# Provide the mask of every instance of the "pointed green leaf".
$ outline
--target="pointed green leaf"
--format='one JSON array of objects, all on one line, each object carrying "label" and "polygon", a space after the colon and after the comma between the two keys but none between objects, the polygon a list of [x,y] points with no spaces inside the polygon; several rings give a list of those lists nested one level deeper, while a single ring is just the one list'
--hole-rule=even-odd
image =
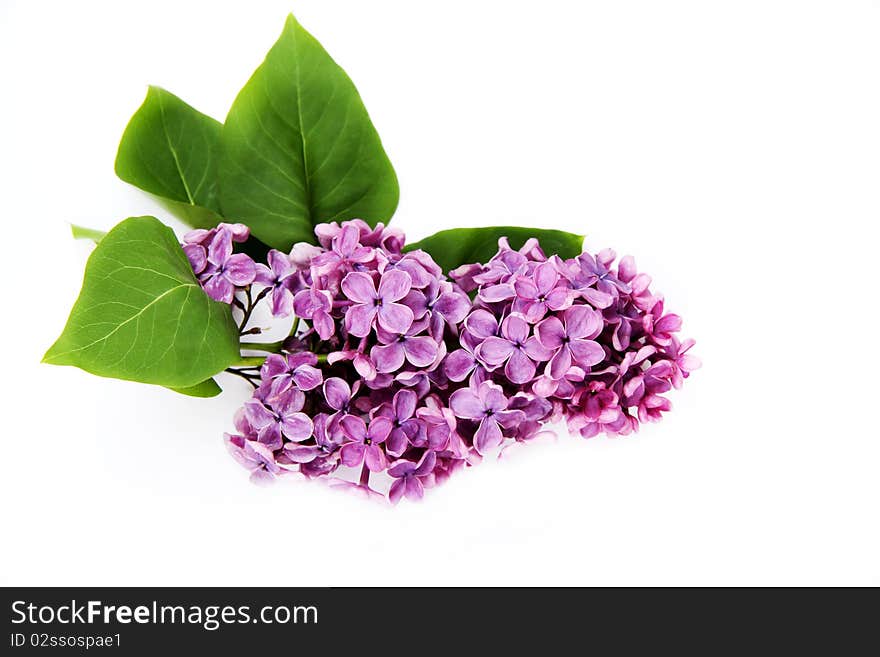
[{"label": "pointed green leaf", "polygon": [[249,225],[254,235],[270,246],[285,250],[297,241],[316,242],[312,226],[322,222],[360,218],[372,224],[390,219],[398,203],[399,191],[396,175],[353,83],[321,46],[291,15],[278,41],[235,100],[223,127],[220,172],[221,203],[224,214]]},{"label": "pointed green leaf", "polygon": [[223,391],[213,378],[211,378],[193,386],[183,388],[177,387],[168,387],[168,389],[184,395],[200,398],[208,398],[215,397]]},{"label": "pointed green leaf", "polygon": [[446,273],[464,264],[477,263],[486,263],[498,251],[498,241],[500,237],[507,237],[512,248],[519,249],[530,238],[537,238],[546,255],[556,254],[563,258],[570,258],[579,255],[582,251],[584,236],[557,230],[504,226],[449,229],[434,234],[420,241],[406,246],[405,251],[420,249],[428,252]]},{"label": "pointed green leaf", "polygon": [[174,95],[158,87],[150,87],[142,105],[132,117],[122,137],[116,158],[115,169],[119,178],[156,196],[180,219],[195,227],[211,227],[220,221],[217,182],[217,158],[221,129],[221,124],[212,118],[202,114]]},{"label": "pointed green leaf", "polygon": [[100,242],[107,233],[106,232],[81,226],[75,224],[71,224],[71,232],[74,239],[86,239],[94,241],[96,244]]},{"label": "pointed green leaf", "polygon": [[97,375],[179,388],[194,387],[239,359],[239,337],[229,306],[212,300],[201,289],[173,232],[153,217],[133,217],[123,221],[111,230],[96,247],[87,263],[82,289],[62,334],[43,358],[45,363],[76,366]]}]

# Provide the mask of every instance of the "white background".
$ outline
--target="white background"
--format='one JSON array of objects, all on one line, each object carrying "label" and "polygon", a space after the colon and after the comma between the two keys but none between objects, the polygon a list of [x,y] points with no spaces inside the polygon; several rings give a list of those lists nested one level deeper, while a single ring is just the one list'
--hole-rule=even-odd
[{"label": "white background", "polygon": [[[880,7],[877,2],[334,2],[0,2],[0,208],[3,230],[3,454],[0,460],[0,583],[29,585],[730,584],[880,584],[877,227],[880,204]],[[257,488],[226,454],[221,437],[248,390],[233,380],[220,398],[202,401],[39,363],[75,300],[89,246],[70,239],[67,221],[106,229],[126,216],[163,212],[112,173],[117,139],[151,83],[163,86],[219,120],[279,33],[290,9],[355,79],[399,175],[403,195],[394,221],[416,239],[445,226],[516,223],[588,232],[588,246],[633,254],[696,340],[704,365],[673,398],[674,412],[634,437],[586,441],[565,435],[464,472],[417,504],[388,508],[308,482]]]}]

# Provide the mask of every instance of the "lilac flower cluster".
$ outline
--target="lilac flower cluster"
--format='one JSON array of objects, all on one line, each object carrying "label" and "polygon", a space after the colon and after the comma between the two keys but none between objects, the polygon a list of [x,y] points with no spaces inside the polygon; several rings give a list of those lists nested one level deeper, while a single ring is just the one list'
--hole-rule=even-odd
[{"label": "lilac flower cluster", "polygon": [[244,243],[249,237],[250,230],[245,225],[221,223],[216,228],[209,230],[199,229],[188,232],[184,237],[183,249],[201,285],[212,299],[226,303],[232,303],[236,289],[249,285],[254,282],[257,272],[257,267],[252,259],[245,254],[233,254],[233,242]]},{"label": "lilac flower cluster", "polygon": [[[183,246],[202,285],[212,298],[237,305],[243,312],[242,331],[254,304],[266,298],[275,317],[295,316],[292,335],[256,369],[237,372],[253,383],[255,392],[235,416],[236,433],[226,437],[232,455],[260,481],[295,471],[309,478],[333,476],[361,489],[386,491],[390,501],[422,498],[423,492],[507,442],[530,440],[549,422],[566,421],[570,430],[588,438],[599,433],[624,435],[636,430],[641,422],[654,421],[670,408],[666,393],[700,365],[688,352],[694,342],[677,339],[681,318],[664,312],[663,299],[649,291],[650,277],[637,273],[631,257],[616,262],[612,251],[569,259],[546,257],[535,239],[515,251],[501,238],[498,252],[488,263],[464,265],[446,277],[427,252],[405,251],[402,232],[356,220],[317,226],[318,246],[299,244],[288,254],[270,250],[265,266],[232,252],[232,242],[248,239],[245,226],[222,224],[213,230],[188,233]],[[251,294],[251,285],[261,286],[255,302]]]},{"label": "lilac flower cluster", "polygon": [[[664,393],[681,386],[683,379],[700,366],[699,360],[688,353],[694,341],[680,342],[675,334],[681,327],[681,317],[665,312],[663,298],[650,292],[651,277],[637,272],[633,257],[622,258],[615,267],[616,255],[611,249],[566,260],[554,255],[547,258],[533,239],[516,252],[502,240],[498,254],[486,265],[474,264],[461,267],[451,274],[463,290],[476,293],[473,312],[466,318],[460,337],[462,347],[448,356],[445,370],[451,381],[470,377],[470,386],[489,379],[509,388],[510,383],[553,407],[536,422],[566,421],[570,431],[589,437],[602,433],[624,436],[638,429],[640,423],[658,420],[671,406]],[[514,437],[526,440],[536,430],[530,426],[527,434]]]}]

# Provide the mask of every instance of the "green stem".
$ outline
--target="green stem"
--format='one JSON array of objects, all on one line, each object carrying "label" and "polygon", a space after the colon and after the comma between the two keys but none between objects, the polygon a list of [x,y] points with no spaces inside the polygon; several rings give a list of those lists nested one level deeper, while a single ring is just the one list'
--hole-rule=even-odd
[{"label": "green stem", "polygon": [[231,367],[242,367],[261,366],[265,360],[265,357],[241,357],[239,360],[231,364]]},{"label": "green stem", "polygon": [[284,344],[284,340],[280,340],[280,341],[268,343],[240,342],[241,349],[261,351],[271,353],[280,353]]}]

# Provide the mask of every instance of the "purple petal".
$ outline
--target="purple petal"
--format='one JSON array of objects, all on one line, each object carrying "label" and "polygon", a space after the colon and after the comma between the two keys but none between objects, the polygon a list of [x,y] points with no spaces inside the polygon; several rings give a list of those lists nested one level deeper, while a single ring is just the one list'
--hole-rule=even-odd
[{"label": "purple petal", "polygon": [[565,336],[565,329],[561,321],[555,317],[551,317],[542,321],[535,326],[535,333],[537,338],[544,347],[551,349],[559,348],[562,344]]},{"label": "purple petal", "polygon": [[225,265],[225,275],[227,279],[235,285],[241,287],[249,284],[253,282],[256,274],[256,269],[254,261],[247,254],[235,254],[228,258]]},{"label": "purple petal", "polygon": [[385,444],[385,449],[390,455],[397,456],[401,455],[407,448],[409,444],[408,434],[400,427],[392,429]]},{"label": "purple petal", "polygon": [[218,226],[229,231],[234,242],[242,243],[248,240],[250,234],[250,230],[248,226],[240,223],[225,223],[218,224],[220,225]]},{"label": "purple petal", "polygon": [[304,446],[290,443],[284,447],[284,454],[288,456],[294,463],[307,463],[313,461],[320,453],[320,449],[315,446]]},{"label": "purple petal", "polygon": [[449,403],[451,409],[457,417],[468,419],[481,419],[484,415],[484,407],[482,402],[473,391],[468,388],[463,388],[456,391],[451,395]]},{"label": "purple petal", "polygon": [[504,362],[515,351],[515,346],[509,341],[503,338],[495,337],[489,337],[477,348],[477,356],[490,366],[497,366]]},{"label": "purple petal", "polygon": [[493,416],[499,424],[505,428],[512,428],[526,421],[526,416],[524,412],[520,410],[505,410],[498,412]]},{"label": "purple petal", "polygon": [[502,322],[501,329],[501,334],[514,343],[524,343],[529,336],[530,328],[527,322],[521,316],[515,315],[510,315]]},{"label": "purple petal", "polygon": [[360,304],[356,304],[348,308],[345,315],[345,320],[346,330],[351,334],[358,337],[364,337],[368,335],[372,328],[373,320],[377,313],[377,309],[374,305]]},{"label": "purple petal", "polygon": [[405,479],[406,491],[406,498],[413,501],[422,500],[424,493],[424,488],[422,482],[416,477],[409,477]]},{"label": "purple petal", "polygon": [[191,244],[203,244],[206,239],[210,236],[212,232],[206,229],[194,229],[184,234],[183,239],[184,243]]},{"label": "purple petal", "polygon": [[539,292],[535,283],[527,278],[521,277],[515,281],[514,287],[517,295],[520,299],[532,300],[537,299]]},{"label": "purple petal", "polygon": [[371,472],[382,472],[387,466],[387,460],[380,446],[374,444],[366,447],[364,460],[367,467]]},{"label": "purple petal", "polygon": [[402,343],[396,341],[388,345],[376,345],[371,349],[370,356],[376,367],[377,372],[384,373],[392,372],[401,368],[405,359],[405,351]]},{"label": "purple petal", "polygon": [[447,321],[453,324],[459,324],[466,316],[471,307],[470,301],[466,295],[460,293],[450,292],[440,296],[434,307],[435,312],[442,314]]},{"label": "purple petal", "polygon": [[428,309],[427,300],[424,294],[420,291],[416,289],[412,289],[406,296],[403,301],[403,304],[409,307],[414,313],[414,318],[419,319],[424,316]]},{"label": "purple petal", "polygon": [[384,329],[390,332],[404,334],[411,326],[414,319],[413,311],[407,306],[397,303],[383,303],[378,310],[378,322]]},{"label": "purple petal", "polygon": [[473,355],[464,349],[458,349],[447,356],[444,362],[444,371],[449,379],[456,382],[462,381],[474,367],[475,363]]},{"label": "purple petal", "polygon": [[334,239],[333,247],[336,252],[342,255],[350,255],[359,246],[360,232],[356,225],[348,224],[343,226],[340,232]]},{"label": "purple petal", "polygon": [[406,479],[396,479],[392,484],[389,490],[389,499],[392,504],[397,504],[404,496],[406,488]]},{"label": "purple petal", "polygon": [[407,360],[417,367],[426,367],[432,364],[437,356],[438,346],[436,342],[433,338],[425,336],[408,338],[403,344]]},{"label": "purple petal", "polygon": [[513,286],[509,284],[500,284],[482,288],[479,293],[479,297],[483,300],[489,303],[507,300],[517,296]]},{"label": "purple petal", "polygon": [[260,429],[274,421],[274,416],[259,400],[252,399],[245,402],[244,407],[245,415],[249,423],[256,429]]},{"label": "purple petal", "polygon": [[543,346],[536,337],[531,337],[525,342],[524,349],[525,352],[528,357],[537,362],[542,362],[551,359],[554,354],[554,351]]},{"label": "purple petal", "polygon": [[426,476],[432,473],[436,464],[436,456],[435,452],[429,450],[423,455],[421,460],[415,468],[413,474],[417,476]]},{"label": "purple petal", "polygon": [[505,367],[505,374],[512,383],[521,384],[531,380],[534,377],[536,368],[534,362],[525,355],[521,350],[517,349],[512,354]]},{"label": "purple petal", "polygon": [[551,291],[546,297],[545,302],[548,308],[554,311],[562,310],[571,306],[573,300],[572,297],[572,291],[562,287],[558,287]]},{"label": "purple petal", "polygon": [[536,286],[538,291],[545,295],[554,288],[560,276],[551,262],[546,262],[539,265],[535,268],[534,275]]},{"label": "purple petal", "polygon": [[429,330],[428,331],[429,335],[437,341],[442,341],[443,339],[444,330],[446,323],[443,315],[438,312],[433,312],[430,318]]},{"label": "purple petal", "polygon": [[341,419],[340,424],[344,433],[350,440],[358,442],[363,442],[367,435],[367,429],[365,421],[359,416],[351,415],[346,415]]},{"label": "purple petal", "polygon": [[261,376],[265,379],[272,378],[287,372],[288,366],[286,359],[282,356],[277,354],[269,354],[261,367]]},{"label": "purple petal", "polygon": [[187,244],[183,246],[183,250],[187,257],[195,274],[201,273],[205,268],[207,264],[207,255],[204,247],[198,244]]},{"label": "purple petal", "polygon": [[267,255],[267,261],[274,274],[278,279],[282,279],[295,271],[288,255],[272,248]]},{"label": "purple petal", "polygon": [[289,316],[293,311],[293,296],[290,290],[285,287],[277,287],[272,291],[271,308],[273,316],[279,318]]},{"label": "purple petal", "polygon": [[586,306],[575,306],[565,311],[564,315],[565,325],[565,331],[568,337],[572,339],[589,338],[595,337],[601,332],[603,325],[602,315],[596,311]]},{"label": "purple petal", "polygon": [[246,457],[253,463],[257,463],[269,466],[274,466],[274,456],[271,450],[261,443],[253,441],[247,441],[244,446],[244,452]]},{"label": "purple petal", "polygon": [[260,443],[272,450],[278,449],[282,446],[283,442],[280,426],[277,423],[273,422],[260,429],[257,436]]},{"label": "purple petal", "polygon": [[313,326],[321,339],[326,340],[330,338],[334,333],[334,327],[335,328],[333,320],[326,312],[319,310],[312,315]]},{"label": "purple petal", "polygon": [[603,349],[597,342],[590,340],[574,340],[569,343],[569,348],[574,361],[583,366],[591,366],[600,363],[605,357],[605,353]]},{"label": "purple petal", "polygon": [[501,411],[507,408],[508,403],[502,388],[499,385],[492,383],[481,384],[478,392],[484,409],[493,411],[494,412]]},{"label": "purple petal", "polygon": [[388,475],[395,478],[399,478],[413,473],[417,465],[411,461],[405,460],[399,460],[390,467],[387,472]]},{"label": "purple petal", "polygon": [[671,333],[679,331],[682,326],[682,321],[681,317],[675,314],[669,314],[664,316],[656,322],[654,324],[653,329],[655,333]]},{"label": "purple petal", "polygon": [[417,401],[417,397],[416,393],[410,390],[401,390],[394,395],[392,404],[395,418],[401,421],[411,418],[415,412]]},{"label": "purple petal", "polygon": [[340,450],[340,459],[343,465],[350,467],[356,467],[362,464],[364,458],[364,454],[366,446],[362,443],[351,442],[344,445]]},{"label": "purple petal", "polygon": [[625,283],[629,283],[637,275],[637,271],[635,261],[632,256],[625,256],[618,262],[618,278]]},{"label": "purple petal", "polygon": [[232,235],[230,231],[220,229],[216,234],[212,240],[208,248],[208,261],[217,266],[223,265],[232,253]]},{"label": "purple petal", "polygon": [[279,414],[284,415],[300,411],[303,407],[305,402],[305,396],[303,392],[291,386],[284,394],[273,400],[271,405]]},{"label": "purple petal", "polygon": [[591,304],[598,309],[603,309],[609,307],[612,303],[614,299],[612,295],[593,288],[584,288],[579,290],[580,294]]},{"label": "purple petal", "polygon": [[296,369],[293,378],[299,388],[305,391],[311,390],[321,385],[323,378],[322,371],[309,365],[302,365]]},{"label": "purple petal", "polygon": [[412,280],[409,274],[396,268],[395,270],[387,271],[381,277],[378,289],[378,296],[385,302],[394,302],[404,298],[409,292],[412,286]]},{"label": "purple petal", "polygon": [[372,419],[365,435],[375,444],[381,444],[387,439],[394,425],[389,417],[379,416]]},{"label": "purple petal", "polygon": [[281,424],[281,430],[288,439],[295,442],[300,442],[312,436],[313,426],[312,420],[308,416],[300,412],[287,415],[283,418]]},{"label": "purple petal", "polygon": [[214,300],[228,304],[232,302],[235,289],[232,283],[223,276],[219,275],[213,275],[203,285],[204,289],[208,296]]},{"label": "purple petal", "polygon": [[465,326],[469,332],[479,339],[484,339],[498,334],[498,323],[496,317],[491,313],[485,310],[479,309],[469,314],[465,321]]},{"label": "purple petal", "polygon": [[351,300],[360,304],[372,304],[377,297],[375,286],[373,280],[368,274],[361,272],[351,272],[342,280],[341,287],[345,295]]},{"label": "purple petal", "polygon": [[571,353],[567,347],[561,347],[548,364],[547,372],[552,379],[559,380],[564,376],[571,366]]},{"label": "purple petal", "polygon": [[342,410],[349,404],[351,396],[351,390],[349,386],[343,379],[336,377],[330,377],[324,383],[323,392],[328,404],[335,410]]},{"label": "purple petal", "polygon": [[478,453],[483,454],[488,450],[501,444],[503,438],[501,430],[497,422],[490,418],[484,418],[481,422],[474,436],[474,447]]},{"label": "purple petal", "polygon": [[353,364],[357,373],[367,381],[371,381],[376,378],[377,372],[375,364],[373,362],[369,357],[362,353],[356,353],[353,360]]}]

